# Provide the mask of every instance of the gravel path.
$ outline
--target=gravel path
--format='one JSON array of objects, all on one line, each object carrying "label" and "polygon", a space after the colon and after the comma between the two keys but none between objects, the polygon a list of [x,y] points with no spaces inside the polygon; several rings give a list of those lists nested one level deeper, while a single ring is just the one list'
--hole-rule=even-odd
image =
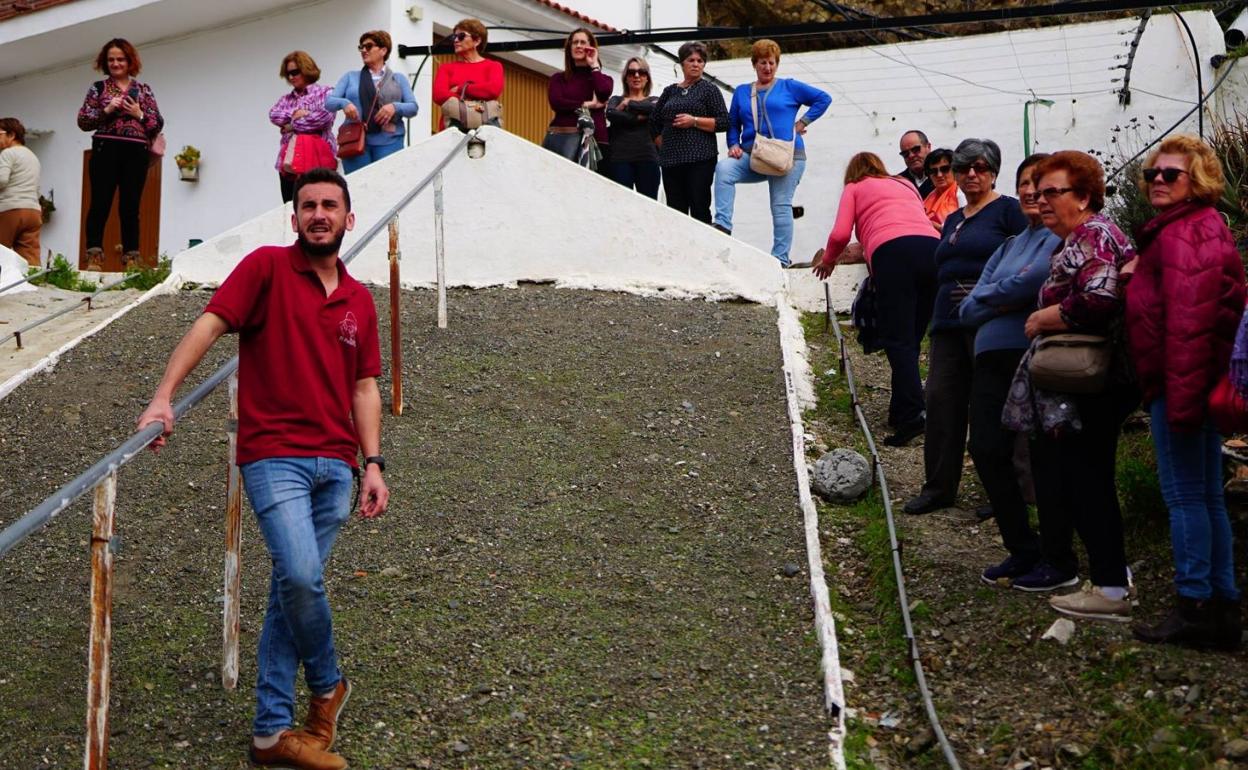
[{"label": "gravel path", "polygon": [[[785,578],[785,565],[805,565],[800,513],[795,502],[775,312],[751,304],[663,301],[524,285],[517,289],[451,293],[451,329],[432,329],[433,298],[428,291],[404,294],[406,412],[385,419],[383,448],[390,462],[391,513],[374,523],[355,518],[344,530],[327,573],[344,667],[357,685],[337,744],[354,768],[667,767],[826,768],[827,734],[805,570]],[[184,421],[160,456],[145,455],[123,471],[120,480],[112,726],[113,767],[242,768],[251,711],[250,687],[267,574],[266,556],[249,513],[245,515],[242,682],[234,694],[218,687],[225,396],[219,392]],[[0,402],[0,445],[8,462],[0,492],[0,524],[6,524],[127,436],[173,346],[207,299],[203,292],[186,292],[148,303]],[[0,725],[0,769],[68,767],[80,764],[85,685],[89,512],[81,501],[0,563]],[[229,357],[227,343],[212,354],[215,362]]]}]

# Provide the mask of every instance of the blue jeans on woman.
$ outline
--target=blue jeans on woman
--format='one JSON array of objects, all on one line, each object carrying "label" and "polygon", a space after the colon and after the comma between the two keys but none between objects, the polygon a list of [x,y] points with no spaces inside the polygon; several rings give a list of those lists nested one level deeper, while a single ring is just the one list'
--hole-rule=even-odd
[{"label": "blue jeans on woman", "polygon": [[364,152],[360,155],[342,159],[343,173],[351,173],[372,163],[397,152],[403,149],[404,145],[403,134],[385,144],[365,144]]},{"label": "blue jeans on woman", "polygon": [[295,724],[295,682],[299,663],[303,663],[306,683],[313,695],[333,691],[341,677],[333,642],[332,618],[323,583],[323,570],[339,530],[350,514],[353,477],[350,465],[339,459],[316,457],[285,457],[259,460],[240,467],[246,489],[272,560],[268,605],[258,646],[256,691],[257,707],[253,727],[254,735],[274,735]]},{"label": "blue jeans on woman", "polygon": [[805,159],[797,159],[789,172],[782,176],[770,176],[761,174],[750,169],[750,153],[745,153],[739,158],[725,157],[719,160],[715,168],[714,191],[715,212],[714,223],[731,232],[735,201],[735,185],[739,183],[756,183],[764,181],[768,182],[773,228],[773,243],[771,254],[784,265],[788,266],[794,227],[792,200],[805,168]]},{"label": "blue jeans on woman", "polygon": [[1222,475],[1221,437],[1207,419],[1198,431],[1189,433],[1174,432],[1166,421],[1165,397],[1155,399],[1150,406],[1151,425],[1162,495],[1169,510],[1172,547],[1175,566],[1175,585],[1180,596],[1204,601],[1214,595],[1233,601],[1239,597],[1234,575],[1231,528],[1223,494]]}]

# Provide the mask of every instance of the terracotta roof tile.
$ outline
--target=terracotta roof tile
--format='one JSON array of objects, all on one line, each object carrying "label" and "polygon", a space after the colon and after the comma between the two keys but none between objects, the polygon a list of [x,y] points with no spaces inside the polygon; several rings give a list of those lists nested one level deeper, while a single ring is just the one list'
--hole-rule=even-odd
[{"label": "terracotta roof tile", "polygon": [[[609,32],[619,32],[622,31],[611,25],[581,13],[567,6],[552,0],[533,0],[534,2],[561,12],[587,24]],[[0,0],[0,4],[4,1]]]},{"label": "terracotta roof tile", "polygon": [[28,13],[71,2],[75,0],[0,0],[0,22]]}]

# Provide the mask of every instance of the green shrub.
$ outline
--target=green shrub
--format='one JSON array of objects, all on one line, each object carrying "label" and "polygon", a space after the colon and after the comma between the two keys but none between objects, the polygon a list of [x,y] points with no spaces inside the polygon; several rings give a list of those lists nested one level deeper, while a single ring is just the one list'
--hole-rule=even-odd
[{"label": "green shrub", "polygon": [[99,288],[99,284],[92,280],[81,278],[78,272],[62,254],[57,254],[53,259],[46,274],[30,282],[35,285],[49,285],[69,291],[94,292]]},{"label": "green shrub", "polygon": [[116,288],[138,289],[146,291],[160,284],[169,276],[171,269],[171,260],[163,255],[159,260],[157,266],[149,268],[135,265],[126,270],[126,276],[134,276]]}]

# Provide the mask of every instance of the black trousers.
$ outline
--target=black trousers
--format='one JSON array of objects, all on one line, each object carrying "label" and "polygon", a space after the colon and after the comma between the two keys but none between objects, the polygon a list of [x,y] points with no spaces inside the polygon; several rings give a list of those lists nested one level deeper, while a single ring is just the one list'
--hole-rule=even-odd
[{"label": "black trousers", "polygon": [[103,233],[115,194],[120,191],[118,209],[123,250],[127,252],[139,251],[139,219],[140,203],[147,175],[150,153],[145,143],[95,138],[92,143],[92,155],[88,166],[91,194],[91,203],[85,223],[87,248],[103,248]]},{"label": "black trousers", "polygon": [[1019,362],[1025,351],[1021,349],[987,350],[974,358],[969,415],[970,429],[969,449],[977,472],[992,506],[997,525],[1005,546],[1011,555],[1022,560],[1037,561],[1041,558],[1040,539],[1030,527],[1024,494],[1014,461],[1017,434],[1002,426],[1002,411]]},{"label": "black trousers", "polygon": [[1079,433],[1057,438],[1041,434],[1033,438],[1031,452],[1044,558],[1063,572],[1076,573],[1078,564],[1072,545],[1072,532],[1078,532],[1087,552],[1091,581],[1098,586],[1126,587],[1127,581],[1122,519],[1116,492],[1115,466],[1117,445],[1122,423],[1138,403],[1138,394],[1127,388],[1113,388],[1102,393],[1072,397],[1084,426]]},{"label": "black trousers", "polygon": [[934,251],[940,240],[934,237],[904,236],[886,242],[877,248],[872,256],[872,277],[876,290],[877,318],[877,334],[889,362],[891,373],[891,390],[888,415],[889,426],[899,426],[916,421],[922,416],[925,405],[918,364],[921,342],[931,318],[936,288],[936,274]]},{"label": "black trousers", "polygon": [[657,199],[661,176],[659,164],[655,161],[611,161],[607,166],[612,179],[627,188],[633,189],[653,199]]},{"label": "black trousers", "polygon": [[293,201],[293,196],[295,177],[291,175],[283,174],[279,173],[279,181],[283,203],[287,203]]},{"label": "black trousers", "polygon": [[962,471],[967,436],[974,358],[974,332],[961,329],[934,331],[930,334],[929,371],[926,386],[926,423],[924,453],[925,479],[923,490],[942,503],[953,503],[956,499]]},{"label": "black trousers", "polygon": [[710,224],[711,218],[712,184],[717,160],[713,158],[702,161],[664,166],[662,170],[662,180],[668,206],[699,221]]}]

